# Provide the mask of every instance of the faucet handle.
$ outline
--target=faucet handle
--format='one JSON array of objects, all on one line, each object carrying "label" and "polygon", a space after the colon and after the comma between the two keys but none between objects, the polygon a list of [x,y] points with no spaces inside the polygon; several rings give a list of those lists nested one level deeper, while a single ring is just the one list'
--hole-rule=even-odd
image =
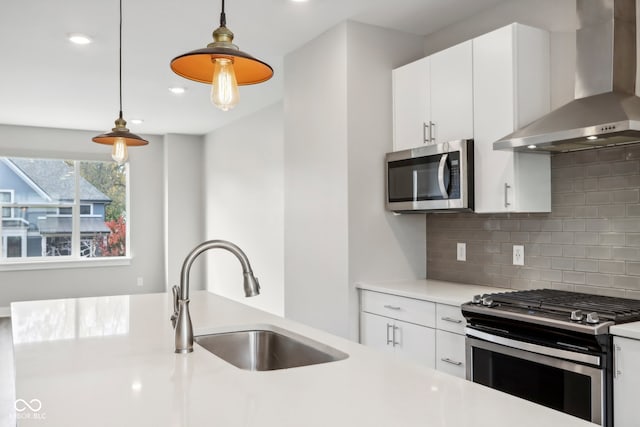
[{"label": "faucet handle", "polygon": [[176,327],[177,317],[178,319],[179,306],[178,302],[179,300],[179,296],[180,290],[179,286],[176,285],[172,287],[172,293],[173,307],[174,311],[170,319],[174,328]]}]

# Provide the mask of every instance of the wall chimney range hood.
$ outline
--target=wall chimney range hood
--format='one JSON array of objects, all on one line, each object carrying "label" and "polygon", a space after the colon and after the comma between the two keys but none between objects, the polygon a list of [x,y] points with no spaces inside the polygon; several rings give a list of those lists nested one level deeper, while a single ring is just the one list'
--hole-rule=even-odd
[{"label": "wall chimney range hood", "polygon": [[640,99],[636,94],[636,0],[576,0],[579,29],[576,34],[577,59],[575,82],[575,100],[561,107],[494,143],[493,150],[509,150],[527,152],[542,151],[563,152],[640,142]]}]

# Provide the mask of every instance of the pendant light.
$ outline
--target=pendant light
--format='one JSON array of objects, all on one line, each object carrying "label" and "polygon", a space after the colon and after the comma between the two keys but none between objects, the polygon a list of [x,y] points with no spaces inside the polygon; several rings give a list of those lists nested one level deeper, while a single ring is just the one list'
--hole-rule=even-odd
[{"label": "pendant light", "polygon": [[170,65],[172,70],[177,74],[188,79],[203,83],[211,84],[211,102],[222,110],[227,111],[234,107],[239,101],[238,85],[248,85],[261,83],[271,78],[274,70],[267,64],[240,50],[233,42],[234,35],[226,26],[225,1],[222,0],[222,8],[220,16],[220,26],[213,33],[213,41],[204,48],[188,52],[173,59]]},{"label": "pendant light", "polygon": [[122,0],[120,0],[119,27],[119,99],[120,105],[119,115],[115,122],[115,126],[110,132],[99,135],[91,140],[101,144],[112,145],[112,157],[115,162],[120,165],[126,162],[128,158],[128,146],[140,146],[147,145],[148,141],[135,134],[131,133],[126,127],[126,122],[123,118],[122,105]]}]

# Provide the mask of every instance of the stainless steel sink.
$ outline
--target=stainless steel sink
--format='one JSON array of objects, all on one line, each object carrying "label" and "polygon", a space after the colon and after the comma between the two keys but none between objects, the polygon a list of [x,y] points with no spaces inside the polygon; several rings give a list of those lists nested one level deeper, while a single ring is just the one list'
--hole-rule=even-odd
[{"label": "stainless steel sink", "polygon": [[272,326],[258,327],[247,330],[236,331],[206,335],[196,336],[195,342],[212,353],[238,368],[253,371],[263,371],[283,369],[326,363],[346,359],[348,355],[338,350],[300,335]]}]

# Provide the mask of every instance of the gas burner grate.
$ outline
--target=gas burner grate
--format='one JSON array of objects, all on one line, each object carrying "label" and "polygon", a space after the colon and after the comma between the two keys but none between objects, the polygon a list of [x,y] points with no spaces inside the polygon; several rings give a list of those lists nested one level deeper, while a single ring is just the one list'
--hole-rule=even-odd
[{"label": "gas burner grate", "polygon": [[549,289],[531,290],[499,293],[490,295],[495,303],[507,306],[512,306],[551,312],[564,312],[569,313],[575,310],[581,310],[585,312],[597,312],[601,317],[621,323],[640,320],[640,300],[635,300],[623,298]]}]

